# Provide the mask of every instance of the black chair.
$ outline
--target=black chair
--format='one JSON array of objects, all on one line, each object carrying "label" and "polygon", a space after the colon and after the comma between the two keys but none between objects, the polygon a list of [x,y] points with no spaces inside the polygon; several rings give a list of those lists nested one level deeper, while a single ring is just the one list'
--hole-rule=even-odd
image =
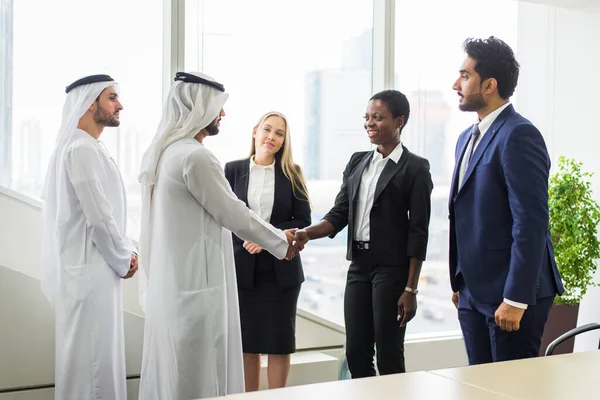
[{"label": "black chair", "polygon": [[[545,356],[552,355],[557,346],[569,339],[573,337],[582,333],[594,330],[600,329],[600,323],[588,323],[590,324],[583,325],[575,328],[563,334],[549,344],[545,352]],[[600,351],[600,342],[598,348]]]}]

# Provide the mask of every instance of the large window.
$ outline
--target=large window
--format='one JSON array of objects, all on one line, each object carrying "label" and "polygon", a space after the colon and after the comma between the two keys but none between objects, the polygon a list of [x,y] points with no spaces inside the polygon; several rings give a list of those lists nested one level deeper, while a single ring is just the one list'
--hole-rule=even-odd
[{"label": "large window", "polygon": [[[363,128],[362,116],[371,93],[373,2],[369,0],[355,1],[351,6],[344,0],[290,2],[277,0],[238,1],[234,0],[187,0],[186,7],[185,67],[189,70],[202,70],[223,83],[231,96],[225,106],[227,115],[222,122],[220,135],[204,142],[223,163],[248,156],[253,126],[262,114],[271,110],[283,112],[290,121],[294,160],[303,167],[312,203],[313,221],[318,221],[332,206],[340,185],[343,170],[353,152],[371,148]],[[298,306],[343,325],[343,294],[348,263],[345,259],[346,247],[346,230],[332,240],[327,238],[311,242],[301,254],[306,277]]]},{"label": "large window", "polygon": [[[0,102],[2,109],[0,116],[1,141],[0,183],[36,198],[40,196],[47,166],[61,121],[66,85],[83,76],[98,73],[107,73],[118,81],[121,99],[124,107],[119,128],[106,129],[101,137],[120,167],[129,196],[131,236],[137,237],[139,229],[139,185],[136,180],[142,154],[153,135],[160,117],[162,97],[162,76],[163,0],[107,0],[100,2],[73,0],[0,0],[0,18],[2,54],[0,58]],[[135,29],[130,28],[135,20]]]},{"label": "large window", "polygon": [[[120,128],[106,129],[102,138],[120,167],[127,188],[129,204],[129,236],[138,237],[141,202],[137,180],[141,156],[153,136],[161,114],[163,66],[208,73],[223,83],[230,94],[220,134],[205,142],[223,163],[248,156],[252,128],[261,114],[272,109],[285,113],[290,121],[294,159],[305,171],[312,203],[314,221],[318,221],[333,204],[341,182],[342,172],[352,152],[371,149],[361,119],[372,90],[373,65],[382,67],[381,53],[373,60],[373,0],[307,0],[299,3],[276,0],[172,0],[174,5],[183,5],[186,12],[164,18],[163,0],[105,0],[102,4],[78,0],[0,0],[0,184],[35,197],[40,195],[46,169],[60,123],[65,86],[83,75],[108,72],[118,81],[124,109]],[[464,55],[460,44],[467,37],[499,36],[516,49],[517,3],[507,0],[395,0],[395,87],[409,96],[413,112],[401,139],[410,150],[430,160],[434,186],[428,258],[423,268],[417,317],[409,326],[409,333],[458,330],[458,321],[450,297],[447,268],[448,240],[447,202],[456,137],[476,116],[458,111],[455,94],[451,88]],[[311,242],[302,254],[306,278],[298,306],[329,320],[343,324],[343,296],[348,263],[345,259],[347,234],[345,230],[335,238]],[[174,29],[167,29],[176,60],[163,60],[163,20],[172,21]],[[375,25],[376,31],[388,23],[387,19]],[[184,23],[184,30],[178,30],[177,23]]]},{"label": "large window", "polygon": [[396,0],[395,53],[396,88],[408,96],[411,106],[411,115],[403,134],[403,143],[412,151],[427,158],[430,162],[433,181],[435,186],[432,196],[432,211],[427,261],[424,263],[421,275],[419,300],[417,316],[408,326],[408,333],[417,333],[459,330],[456,310],[450,300],[451,292],[448,276],[448,198],[454,162],[454,150],[458,135],[475,121],[476,114],[462,112],[458,109],[457,94],[451,89],[465,55],[462,49],[462,42],[469,37],[488,37],[493,35],[505,40],[516,52],[517,36],[517,3],[509,0]]}]

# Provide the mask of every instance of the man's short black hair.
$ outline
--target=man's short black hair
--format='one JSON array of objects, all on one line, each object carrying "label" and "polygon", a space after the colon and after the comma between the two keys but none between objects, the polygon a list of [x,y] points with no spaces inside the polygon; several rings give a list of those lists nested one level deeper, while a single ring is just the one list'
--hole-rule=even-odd
[{"label": "man's short black hair", "polygon": [[463,47],[468,56],[476,61],[475,70],[479,75],[482,81],[491,78],[495,78],[498,84],[498,90],[499,94],[502,99],[507,99],[512,96],[517,85],[519,73],[519,63],[516,61],[513,50],[502,40],[491,35],[488,39],[469,38],[464,41]]},{"label": "man's short black hair", "polygon": [[384,102],[392,114],[393,118],[396,118],[402,116],[405,118],[404,127],[408,121],[410,114],[410,107],[409,102],[407,98],[404,94],[399,91],[395,90],[385,90],[375,94],[371,97],[370,101],[377,100]]}]

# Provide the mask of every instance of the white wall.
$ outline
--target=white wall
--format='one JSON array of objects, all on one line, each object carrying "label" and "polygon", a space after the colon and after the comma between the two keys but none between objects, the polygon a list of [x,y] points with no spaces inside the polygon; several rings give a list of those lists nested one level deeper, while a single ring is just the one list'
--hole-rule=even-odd
[{"label": "white wall", "polygon": [[[585,170],[596,173],[592,180],[596,200],[600,202],[600,159],[598,155],[600,142],[600,128],[596,121],[600,108],[600,81],[596,78],[600,67],[600,47],[597,42],[600,35],[600,11],[588,9],[580,10],[524,3],[519,5],[518,38],[518,56],[522,69],[517,95],[520,112],[540,128],[546,139],[554,166],[561,155],[575,158],[583,163]],[[600,321],[600,288],[591,289],[581,303],[578,325]],[[576,338],[575,351],[597,349],[600,332],[586,334]],[[600,272],[595,281],[600,283]]]},{"label": "white wall", "polygon": [[[0,266],[4,266],[38,279],[41,279],[42,245],[42,235],[41,202],[22,195],[4,187],[0,186]],[[137,315],[144,315],[139,305],[137,299],[137,277],[123,281],[124,310]]]},{"label": "white wall", "polygon": [[40,202],[26,197],[0,186],[0,265],[6,266],[39,279],[41,275],[41,267],[42,223],[41,219]]},{"label": "white wall", "polygon": [[[54,380],[54,345],[55,341],[54,326],[55,322],[53,310],[41,292],[39,280],[27,275],[0,265],[0,390],[10,388],[26,387],[53,384]],[[143,332],[143,318],[125,311],[124,318],[126,361],[126,371],[129,376],[140,374]]]}]

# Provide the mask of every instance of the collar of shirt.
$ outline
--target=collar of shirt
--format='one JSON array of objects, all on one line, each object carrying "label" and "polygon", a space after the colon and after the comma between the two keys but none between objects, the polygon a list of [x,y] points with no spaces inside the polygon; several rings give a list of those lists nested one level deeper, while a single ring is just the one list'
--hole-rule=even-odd
[{"label": "collar of shirt", "polygon": [[274,169],[275,161],[275,160],[269,165],[259,165],[254,162],[254,156],[251,156],[250,161],[250,170],[251,170],[256,167],[260,168],[269,169]]},{"label": "collar of shirt", "polygon": [[377,162],[380,161],[390,159],[395,163],[397,164],[403,152],[403,148],[402,143],[401,141],[390,154],[385,158],[383,158],[382,154],[377,151],[377,149],[374,150],[373,156],[371,162],[372,164]]},{"label": "collar of shirt", "polygon": [[479,128],[480,134],[482,137],[485,133],[490,127],[501,112],[511,104],[512,103],[508,102],[492,112],[488,115],[482,120],[481,121],[477,120],[476,122],[477,123]]}]

